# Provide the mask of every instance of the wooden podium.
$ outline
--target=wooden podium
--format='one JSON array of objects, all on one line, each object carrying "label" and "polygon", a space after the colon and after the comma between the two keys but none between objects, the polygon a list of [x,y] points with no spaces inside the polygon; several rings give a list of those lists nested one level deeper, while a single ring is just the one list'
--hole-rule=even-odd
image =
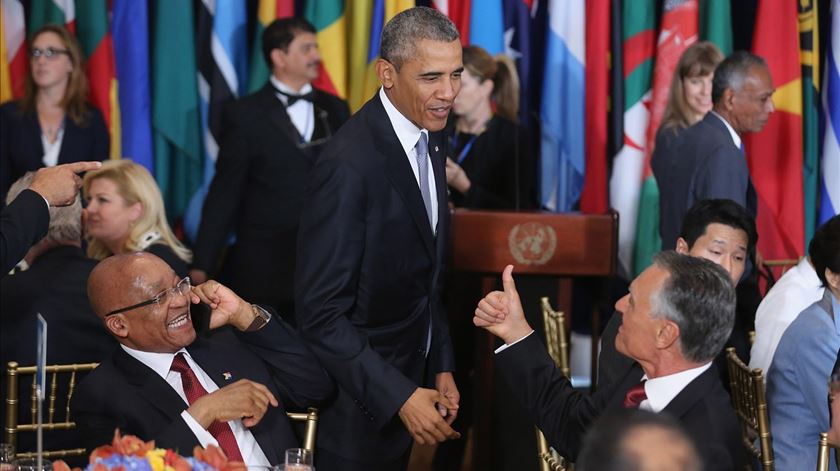
[{"label": "wooden podium", "polygon": [[[504,267],[513,263],[515,276],[526,275],[547,275],[561,277],[583,276],[608,278],[614,274],[617,266],[618,214],[613,212],[602,215],[585,215],[574,213],[528,212],[500,212],[457,209],[452,214],[451,251],[451,270],[486,274],[482,285],[485,293],[494,289]],[[491,442],[493,387],[493,336],[484,330],[476,335],[476,398],[471,398],[476,404],[474,430],[473,469],[489,469],[489,454],[481,452],[488,450]],[[599,315],[595,308],[592,320],[592,384],[594,385],[597,372],[597,363]],[[571,283],[567,278],[565,283],[559,282],[558,287],[564,295],[560,297],[560,310],[571,313]],[[566,315],[567,324],[572,316]]]}]

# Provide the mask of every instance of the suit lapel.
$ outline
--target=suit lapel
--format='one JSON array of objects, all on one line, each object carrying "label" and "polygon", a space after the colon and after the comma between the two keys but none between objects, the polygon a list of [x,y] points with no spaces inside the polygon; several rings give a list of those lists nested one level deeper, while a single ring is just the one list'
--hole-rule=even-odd
[{"label": "suit lapel", "polygon": [[276,96],[273,88],[270,83],[267,83],[260,92],[260,100],[264,103],[266,112],[271,123],[288,137],[288,139],[296,145],[299,145],[302,141],[301,136],[290,119],[285,106]]},{"label": "suit lapel", "polygon": [[[367,119],[372,129],[376,147],[385,159],[387,177],[403,200],[424,244],[430,257],[434,260],[434,238],[419,188],[412,169],[381,102],[377,94],[375,99],[371,101],[364,107],[369,114]],[[436,179],[438,173],[435,169]]]},{"label": "suit lapel", "polygon": [[114,360],[117,367],[123,372],[126,379],[129,383],[140,391],[139,397],[145,398],[149,405],[157,409],[170,419],[177,417],[188,405],[167,382],[151,369],[126,353],[123,349],[118,347]]},{"label": "suit lapel", "polygon": [[687,385],[683,389],[663,410],[669,412],[674,418],[679,418],[683,416],[700,400],[711,395],[713,389],[716,381],[719,381],[719,375],[714,365],[713,365]]}]

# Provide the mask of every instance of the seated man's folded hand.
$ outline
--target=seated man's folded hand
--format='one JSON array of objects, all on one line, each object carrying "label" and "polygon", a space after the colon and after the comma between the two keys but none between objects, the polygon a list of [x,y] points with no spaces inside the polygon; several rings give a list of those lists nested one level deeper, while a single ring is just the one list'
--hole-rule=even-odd
[{"label": "seated man's folded hand", "polygon": [[275,397],[266,386],[246,379],[242,379],[199,398],[186,410],[200,425],[206,429],[215,421],[225,422],[231,420],[241,419],[243,424],[247,427],[251,427],[259,423],[269,406],[278,407],[279,403]]}]

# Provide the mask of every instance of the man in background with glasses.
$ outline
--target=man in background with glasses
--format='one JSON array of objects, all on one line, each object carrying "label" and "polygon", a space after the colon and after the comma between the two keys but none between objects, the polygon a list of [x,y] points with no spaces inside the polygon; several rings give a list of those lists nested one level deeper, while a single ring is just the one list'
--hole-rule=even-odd
[{"label": "man in background with glasses", "polygon": [[[192,288],[189,278],[178,279],[166,262],[151,254],[140,252],[109,257],[96,266],[88,280],[88,293],[94,313],[102,319],[106,328],[121,344],[111,356],[81,382],[72,402],[73,414],[89,449],[109,443],[116,429],[144,440],[155,440],[157,446],[184,451],[213,444],[219,446],[231,460],[241,461],[250,466],[275,465],[283,461],[283,449],[300,446],[283,409],[303,409],[324,400],[333,390],[331,381],[288,325],[265,309],[248,303],[224,286],[212,280]],[[199,303],[209,305],[211,330],[231,325],[234,335],[210,338],[198,338],[190,316],[190,305]]]}]

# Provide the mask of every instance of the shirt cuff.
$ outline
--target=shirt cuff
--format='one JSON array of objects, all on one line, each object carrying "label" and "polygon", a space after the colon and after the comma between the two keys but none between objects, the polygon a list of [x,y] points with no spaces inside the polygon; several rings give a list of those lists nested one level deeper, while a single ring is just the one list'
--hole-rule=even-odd
[{"label": "shirt cuff", "polygon": [[44,196],[39,193],[37,194],[40,196],[41,196],[47,206],[48,212],[50,208],[50,204],[48,200]]},{"label": "shirt cuff", "polygon": [[528,337],[534,333],[533,329],[532,331],[527,334],[521,338],[515,341],[510,344],[505,344],[501,346],[494,351],[494,354],[497,354],[512,346]]},{"label": "shirt cuff", "polygon": [[214,445],[218,446],[218,443],[214,437],[205,429],[189,414],[187,410],[184,410],[181,414],[181,416],[195,436],[203,448],[207,448],[208,445]]}]

